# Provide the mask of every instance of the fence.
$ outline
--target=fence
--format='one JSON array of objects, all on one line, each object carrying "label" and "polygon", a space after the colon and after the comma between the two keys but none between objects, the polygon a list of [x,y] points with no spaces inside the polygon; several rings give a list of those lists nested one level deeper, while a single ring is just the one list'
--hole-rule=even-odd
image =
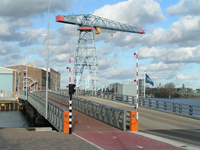
[{"label": "fence", "polygon": [[[200,115],[200,106],[192,105],[177,103],[155,99],[149,98],[148,100],[147,98],[145,99],[140,97],[139,100],[139,106],[142,107],[150,108],[152,109],[164,111],[173,113],[174,114],[178,114],[182,115],[196,118],[197,116],[199,119]],[[136,97],[127,95],[123,95],[106,92],[100,91],[98,91],[96,96],[94,95],[94,91],[86,91],[82,90],[84,91],[79,91],[79,94],[82,95],[87,95],[91,96],[93,95],[96,97],[112,100],[129,104],[134,105],[136,105]]]},{"label": "fence", "polygon": [[[68,110],[60,106],[53,103],[54,102],[49,101],[48,104],[48,120],[59,132],[63,132],[64,128],[64,112],[68,111]],[[33,93],[28,92],[28,102],[36,109],[38,113],[44,117],[46,116],[46,100],[40,96]],[[21,92],[20,95],[24,95],[24,92]]]},{"label": "fence", "polygon": [[[98,103],[94,103],[94,102],[79,98],[73,98],[72,101],[73,101],[72,106],[72,108],[90,116],[106,123],[122,130],[126,130],[126,117],[127,111],[125,110],[120,109],[112,107]],[[61,93],[55,92],[49,92],[49,99],[53,100],[61,104],[66,105],[68,104],[69,100],[69,96],[60,94]],[[37,91],[39,92],[35,92],[35,94],[45,97],[45,91]],[[67,92],[66,94],[68,94]]]},{"label": "fence", "polygon": [[149,99],[140,98],[139,101],[139,106],[144,107],[166,111],[168,111],[176,114],[180,114],[188,116],[200,117],[200,106],[192,105],[177,103],[166,101],[156,99],[152,99],[148,98]]},{"label": "fence", "polygon": [[80,98],[74,98],[73,101],[73,108],[85,114],[108,124],[120,129],[124,131],[126,130],[126,117],[127,111],[125,110],[120,109],[112,107],[98,103],[97,103],[87,100]]},{"label": "fence", "polygon": [[[131,104],[136,105],[136,98],[135,96],[125,95],[118,94],[114,93],[99,91],[98,91],[96,96],[94,93],[94,91],[89,91],[81,90],[83,91],[78,91],[78,94],[76,95],[86,95],[98,97],[111,100],[118,101]],[[64,91],[63,93],[65,93]]]},{"label": "fence", "polygon": [[0,100],[15,100],[16,98],[15,93],[12,91],[0,90]]}]

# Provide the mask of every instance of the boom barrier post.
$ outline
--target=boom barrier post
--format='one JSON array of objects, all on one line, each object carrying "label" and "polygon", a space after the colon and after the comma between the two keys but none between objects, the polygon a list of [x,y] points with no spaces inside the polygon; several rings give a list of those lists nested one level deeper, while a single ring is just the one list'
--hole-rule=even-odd
[{"label": "boom barrier post", "polygon": [[138,106],[139,93],[138,88],[139,88],[138,83],[138,51],[135,51],[137,52],[133,54],[136,55],[136,100],[137,98],[136,107],[136,119],[138,120],[139,117]]},{"label": "boom barrier post", "polygon": [[130,126],[129,130],[131,131],[135,131],[138,132],[138,121],[136,117],[136,112],[134,111],[130,111]]}]

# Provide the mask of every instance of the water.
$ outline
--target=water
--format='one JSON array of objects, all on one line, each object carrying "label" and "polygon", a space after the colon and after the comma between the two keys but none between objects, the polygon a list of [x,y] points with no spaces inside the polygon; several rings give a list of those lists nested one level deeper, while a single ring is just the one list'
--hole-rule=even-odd
[{"label": "water", "polygon": [[19,128],[36,127],[52,127],[54,130],[54,127],[47,121],[46,120],[44,124],[36,124],[35,121],[36,118],[30,115],[30,112],[22,110],[12,110],[8,111],[0,111],[0,127],[6,127]]},{"label": "water", "polygon": [[0,114],[0,127],[29,127],[28,119],[26,117],[22,111],[18,110],[14,110],[12,111],[1,111]]}]

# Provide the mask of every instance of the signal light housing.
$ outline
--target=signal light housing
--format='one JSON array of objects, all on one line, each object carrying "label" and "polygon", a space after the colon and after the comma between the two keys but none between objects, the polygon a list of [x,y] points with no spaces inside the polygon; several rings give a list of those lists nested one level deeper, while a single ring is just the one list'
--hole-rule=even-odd
[{"label": "signal light housing", "polygon": [[73,89],[77,86],[74,84],[69,84],[69,95],[75,94],[73,93],[77,90]]}]

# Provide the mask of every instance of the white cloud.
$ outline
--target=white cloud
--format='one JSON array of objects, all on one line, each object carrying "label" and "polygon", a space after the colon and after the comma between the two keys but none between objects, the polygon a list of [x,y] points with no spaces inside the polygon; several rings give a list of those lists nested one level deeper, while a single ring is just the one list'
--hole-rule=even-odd
[{"label": "white cloud", "polygon": [[200,48],[199,46],[197,47],[184,47],[186,48],[172,47],[159,48],[151,47],[153,48],[144,47],[140,48],[139,51],[139,58],[143,59],[146,58],[150,58],[157,59],[154,61],[161,61],[170,65],[169,63],[171,63],[174,65],[175,65],[174,63],[188,63],[186,62],[193,63],[200,63]]},{"label": "white cloud", "polygon": [[164,46],[170,47],[174,45],[181,47],[191,47],[199,45],[200,37],[199,33],[200,31],[200,17],[198,16],[184,16],[179,18],[179,20],[175,22],[170,26],[168,30],[165,29],[161,27],[155,28],[152,33],[146,34],[145,35],[133,34],[119,32],[115,32],[113,38],[110,36],[111,32],[106,31],[106,33],[102,32],[102,34],[97,36],[96,37],[97,41],[103,41],[106,43],[110,42],[114,42],[114,47],[118,46],[123,48],[123,50],[129,49],[141,45],[145,47],[149,47]]},{"label": "white cloud", "polygon": [[145,70],[155,71],[170,70],[177,70],[181,67],[183,67],[183,65],[179,63],[167,64],[162,63],[164,62],[158,62],[160,63],[152,64],[148,65],[147,69]]},{"label": "white cloud", "polygon": [[122,68],[117,67],[115,68],[111,68],[107,69],[104,71],[100,72],[100,77],[108,79],[112,79],[110,80],[114,79],[121,80],[123,81],[124,79],[133,78],[135,76],[135,72],[134,68],[130,68],[126,67]]},{"label": "white cloud", "polygon": [[164,15],[162,13],[161,8],[159,4],[153,0],[139,0],[141,1],[135,0],[130,0],[126,1],[120,2],[119,3],[112,5],[106,5],[101,8],[96,10],[94,13],[94,15],[100,16],[105,18],[113,20],[119,22],[127,24],[138,27],[143,27],[147,24],[151,24],[156,23],[162,21],[166,20],[165,19]]},{"label": "white cloud", "polygon": [[200,36],[198,33],[200,32],[200,16],[183,16],[185,17],[180,17],[178,21],[173,23],[169,29],[169,36],[167,37],[171,37],[169,42],[172,43],[176,43],[181,46],[195,46],[199,44]]},{"label": "white cloud", "polygon": [[118,60],[118,59],[113,58],[109,60],[106,58],[102,59],[98,61],[99,68],[97,69],[102,70],[104,70],[117,65],[119,63]]},{"label": "white cloud", "polygon": [[179,80],[196,80],[200,78],[200,75],[198,74],[179,74],[175,77]]},{"label": "white cloud", "polygon": [[[11,0],[3,0],[2,2],[1,0],[0,11],[0,16],[9,17],[26,17],[41,16],[48,12],[49,0],[19,0],[15,1]],[[51,3],[51,12],[61,11],[66,12],[69,7],[70,3],[74,0],[69,0],[65,1],[61,0],[56,0]]]},{"label": "white cloud", "polygon": [[168,14],[172,16],[179,15],[199,15],[200,13],[199,9],[200,7],[200,1],[198,0],[181,0],[179,3],[173,6],[171,6],[168,8],[167,9]]}]

